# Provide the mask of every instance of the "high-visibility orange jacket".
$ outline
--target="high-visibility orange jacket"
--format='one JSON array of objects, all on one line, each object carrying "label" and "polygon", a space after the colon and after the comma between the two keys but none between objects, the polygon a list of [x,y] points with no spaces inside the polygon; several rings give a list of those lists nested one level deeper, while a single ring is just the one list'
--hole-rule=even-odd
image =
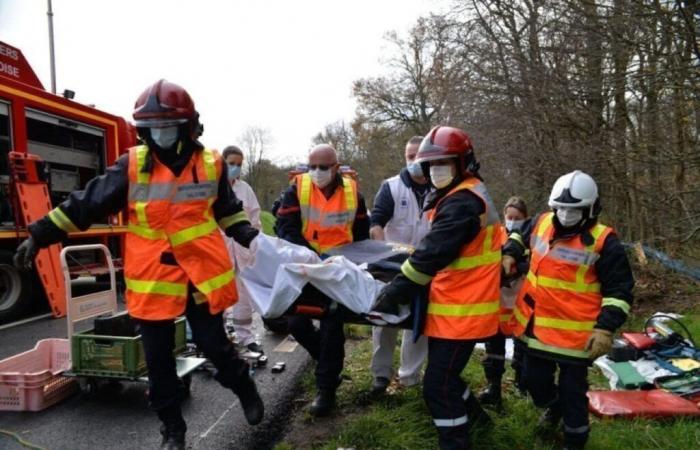
[{"label": "high-visibility orange jacket", "polygon": [[302,235],[319,254],[333,248],[353,242],[353,227],[358,206],[358,195],[356,182],[351,177],[343,177],[343,183],[334,192],[330,198],[326,198],[321,189],[314,185],[309,174],[305,173],[296,176],[296,186],[302,222]]},{"label": "high-visibility orange jacket", "polygon": [[506,239],[505,230],[499,221],[497,213],[484,184],[476,178],[467,178],[447,193],[428,213],[431,221],[445,200],[457,192],[467,189],[481,200],[485,207],[484,212],[480,217],[480,229],[475,238],[462,244],[457,258],[432,277],[415,269],[409,259],[402,266],[403,275],[417,283],[424,285],[430,282],[429,297],[424,333],[428,336],[447,339],[478,339],[492,336],[498,331],[499,321],[501,254],[501,248]]},{"label": "high-visibility orange jacket", "polygon": [[[585,244],[581,233],[561,239],[554,239],[555,229],[553,222],[554,214],[550,212],[540,216],[530,235],[530,269],[516,301],[512,323],[515,335],[524,338],[530,348],[567,357],[586,359],[588,355],[584,348],[602,308],[607,305],[616,307],[627,313],[630,305],[621,299],[603,297],[595,264],[600,258],[606,239],[614,230],[598,222],[590,230],[592,241]],[[532,337],[524,334],[532,321]]]},{"label": "high-visibility orange jacket", "polygon": [[[208,301],[210,313],[217,314],[237,301],[234,271],[218,226],[225,228],[230,224],[217,224],[212,214],[212,205],[216,198],[222,163],[219,153],[206,149],[196,151],[179,177],[154,157],[152,171],[143,170],[148,149],[145,145],[129,149],[128,231],[125,244],[125,273],[127,306],[131,316],[148,320],[161,320],[173,318],[185,312],[189,281],[196,291],[194,295],[196,301]],[[242,218],[230,217],[232,223]],[[241,211],[243,220],[247,220]]]}]

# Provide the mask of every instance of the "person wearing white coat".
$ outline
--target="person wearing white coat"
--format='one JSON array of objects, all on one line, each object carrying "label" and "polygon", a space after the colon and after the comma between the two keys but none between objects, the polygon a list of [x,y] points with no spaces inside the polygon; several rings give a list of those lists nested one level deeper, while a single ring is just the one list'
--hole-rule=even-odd
[{"label": "person wearing white coat", "polygon": [[[243,208],[246,213],[251,224],[256,229],[261,230],[260,213],[261,209],[256,196],[250,185],[240,178],[244,155],[240,148],[232,145],[225,148],[222,155],[227,164],[229,181],[232,189],[236,196],[243,204]],[[232,307],[227,309],[225,314],[228,331],[234,330],[239,344],[251,351],[262,352],[262,347],[256,341],[253,331],[253,309],[250,297],[244,289],[239,289],[239,301]],[[231,257],[235,264],[235,254],[233,250],[233,241],[228,246]]]},{"label": "person wearing white coat", "polygon": [[[416,246],[429,230],[429,222],[422,210],[424,199],[430,191],[430,186],[423,174],[420,165],[413,163],[419,146],[423,137],[415,136],[408,141],[405,150],[406,167],[401,170],[399,174],[384,181],[376,195],[370,221],[370,236],[374,239],[384,240]],[[393,354],[399,329],[390,327],[373,327],[373,353],[371,367],[374,378],[371,393],[378,395],[384,393],[389,384],[393,374]],[[400,385],[411,386],[419,383],[421,369],[427,355],[427,339],[423,335],[414,343],[412,330],[404,330],[402,338],[400,364],[398,375]]]}]

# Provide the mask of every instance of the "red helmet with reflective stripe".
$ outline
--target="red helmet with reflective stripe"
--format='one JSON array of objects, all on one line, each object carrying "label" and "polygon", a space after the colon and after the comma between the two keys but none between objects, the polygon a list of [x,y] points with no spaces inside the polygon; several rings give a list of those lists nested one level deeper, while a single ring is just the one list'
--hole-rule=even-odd
[{"label": "red helmet with reflective stripe", "polygon": [[185,89],[178,85],[161,79],[144,90],[136,101],[133,114],[134,122],[137,127],[158,128],[183,124],[189,122],[194,124],[197,119],[197,115],[193,101]]}]

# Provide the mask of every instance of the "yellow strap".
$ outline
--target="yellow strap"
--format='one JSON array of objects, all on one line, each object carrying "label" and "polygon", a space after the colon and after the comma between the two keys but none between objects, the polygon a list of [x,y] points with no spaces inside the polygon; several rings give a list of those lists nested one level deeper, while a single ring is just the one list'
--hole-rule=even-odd
[{"label": "yellow strap", "polygon": [[426,285],[432,280],[433,276],[428,275],[418,271],[413,267],[408,259],[402,264],[401,269],[402,273],[409,279],[415,283],[421,285]]},{"label": "yellow strap", "polygon": [[448,267],[448,269],[461,270],[472,269],[476,267],[494,264],[501,262],[501,252],[500,251],[490,252],[478,256],[464,257],[460,257],[453,261]]},{"label": "yellow strap", "polygon": [[128,278],[124,278],[128,289],[138,293],[151,294],[159,294],[179,296],[186,296],[187,292],[187,283],[179,283],[150,280],[137,280]]},{"label": "yellow strap", "polygon": [[509,240],[510,239],[518,243],[524,248],[526,247],[524,243],[523,238],[520,234],[516,232],[512,232],[509,236]]},{"label": "yellow strap", "polygon": [[355,214],[357,207],[357,197],[355,192],[353,188],[353,182],[349,177],[344,180],[343,186],[345,201],[346,210],[350,213],[349,218],[347,225],[347,231],[350,238],[352,241],[352,232],[354,224]]},{"label": "yellow strap", "polygon": [[[538,276],[531,272],[528,272],[527,279],[532,285],[534,287],[540,286],[549,288],[560,289],[580,293],[600,293],[600,283],[584,283],[582,275],[580,278],[577,270],[577,282],[569,282],[542,276]],[[589,266],[581,266],[586,268]]]},{"label": "yellow strap", "polygon": [[217,289],[224,286],[234,280],[235,276],[233,270],[229,270],[221,274],[211,278],[201,283],[195,284],[196,289],[204,294],[208,294]]},{"label": "yellow strap", "polygon": [[170,243],[173,247],[181,245],[211,233],[217,229],[217,223],[210,219],[209,221],[184,229],[174,233],[169,236]]},{"label": "yellow strap", "polygon": [[499,310],[500,303],[497,299],[496,301],[484,303],[466,304],[443,304],[429,303],[427,310],[428,314],[443,315],[443,316],[460,317],[483,315],[497,313]]},{"label": "yellow strap", "polygon": [[129,223],[128,226],[128,231],[137,235],[143,238],[153,240],[163,240],[167,238],[166,233],[162,230],[155,230],[151,228]]},{"label": "yellow strap", "polygon": [[602,307],[611,306],[617,307],[623,311],[627,315],[629,315],[630,307],[629,303],[623,300],[611,297],[604,297],[602,300]]},{"label": "yellow strap", "polygon": [[209,149],[205,148],[202,153],[205,172],[208,181],[216,181],[216,159],[214,151]]},{"label": "yellow strap", "polygon": [[[146,161],[146,157],[148,153],[148,146],[138,146],[136,150],[137,164],[136,170],[137,174],[137,183],[146,185],[147,187],[150,182],[150,173],[143,171]],[[143,226],[148,227],[148,223],[145,208],[146,210],[147,201],[137,201],[133,203],[138,222]]]},{"label": "yellow strap", "polygon": [[[495,227],[494,225],[488,225],[485,229],[486,234],[483,245],[483,254],[485,255],[492,251],[492,246],[493,238]],[[500,248],[499,250],[499,261],[500,259]]]},{"label": "yellow strap", "polygon": [[250,221],[245,211],[241,211],[229,216],[224,217],[218,220],[219,227],[225,230],[229,227],[237,223],[245,221]]},{"label": "yellow strap", "polygon": [[595,321],[581,321],[560,319],[554,318],[541,317],[535,316],[535,326],[576,331],[588,331],[592,330],[595,324]]},{"label": "yellow strap", "polygon": [[80,231],[75,225],[62,210],[58,206],[48,213],[48,217],[55,225],[66,233]]}]

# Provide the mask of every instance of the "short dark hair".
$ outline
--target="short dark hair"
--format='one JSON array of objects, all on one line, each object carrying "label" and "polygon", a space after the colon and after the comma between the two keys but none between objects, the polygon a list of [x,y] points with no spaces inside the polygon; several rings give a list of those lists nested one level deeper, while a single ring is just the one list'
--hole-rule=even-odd
[{"label": "short dark hair", "polygon": [[409,139],[408,144],[413,145],[420,145],[425,137],[421,136],[415,135]]},{"label": "short dark hair", "polygon": [[231,146],[228,146],[223,150],[222,155],[223,159],[226,159],[229,155],[233,154],[235,155],[239,155],[242,157],[244,157],[242,150],[238,147],[234,145],[229,145]]}]

